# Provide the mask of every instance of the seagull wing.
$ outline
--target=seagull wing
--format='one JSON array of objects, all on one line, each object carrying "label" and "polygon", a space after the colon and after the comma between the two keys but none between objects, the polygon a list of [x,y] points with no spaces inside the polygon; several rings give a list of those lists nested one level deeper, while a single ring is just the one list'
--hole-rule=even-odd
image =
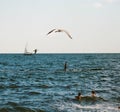
[{"label": "seagull wing", "polygon": [[66,33],[70,39],[72,39],[71,35],[65,30],[61,30],[61,31]]},{"label": "seagull wing", "polygon": [[55,30],[57,29],[54,29],[50,31],[47,33],[47,35],[51,33]]}]

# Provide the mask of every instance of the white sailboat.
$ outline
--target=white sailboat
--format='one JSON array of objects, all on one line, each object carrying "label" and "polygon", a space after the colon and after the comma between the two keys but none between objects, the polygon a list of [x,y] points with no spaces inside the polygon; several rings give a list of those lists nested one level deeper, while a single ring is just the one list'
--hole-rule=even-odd
[{"label": "white sailboat", "polygon": [[26,44],[24,52],[24,55],[32,55],[33,53],[32,52],[28,52],[27,48],[27,44]]}]

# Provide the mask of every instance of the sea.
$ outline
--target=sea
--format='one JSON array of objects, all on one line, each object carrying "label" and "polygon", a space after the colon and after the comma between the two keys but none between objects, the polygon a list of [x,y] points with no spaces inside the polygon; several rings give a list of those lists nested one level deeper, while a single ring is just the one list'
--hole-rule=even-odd
[{"label": "sea", "polygon": [[[0,112],[120,112],[118,108],[120,105],[120,53],[114,53],[116,54],[108,53],[90,53],[92,54],[87,53],[83,54],[37,54],[33,55],[15,54],[0,54]],[[79,92],[82,94],[83,98],[84,99],[78,100],[75,99]],[[96,91],[96,97],[94,98],[91,97],[91,91]],[[64,65],[67,61],[67,67],[65,72]]]}]

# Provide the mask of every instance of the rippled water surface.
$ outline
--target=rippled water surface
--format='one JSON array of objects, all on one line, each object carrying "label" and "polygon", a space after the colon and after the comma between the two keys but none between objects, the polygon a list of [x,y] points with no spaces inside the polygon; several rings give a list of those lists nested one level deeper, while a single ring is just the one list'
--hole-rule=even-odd
[{"label": "rippled water surface", "polygon": [[[120,54],[40,54],[28,56],[21,54],[0,54],[0,112],[120,112],[120,110],[118,110],[118,106],[120,106]],[[78,92],[81,92],[83,96],[89,96],[79,102],[74,99]],[[99,98],[95,100],[90,97],[92,90],[95,90],[98,97]],[[64,64],[67,60],[67,69],[65,73],[64,69]]]}]

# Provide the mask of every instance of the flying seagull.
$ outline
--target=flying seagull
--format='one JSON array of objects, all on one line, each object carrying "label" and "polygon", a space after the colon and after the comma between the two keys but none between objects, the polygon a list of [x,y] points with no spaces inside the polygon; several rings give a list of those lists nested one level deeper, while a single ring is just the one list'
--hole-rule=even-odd
[{"label": "flying seagull", "polygon": [[54,29],[50,31],[46,34],[48,35],[53,32],[56,32],[54,33],[59,32],[65,32],[67,34],[70,39],[72,39],[71,35],[65,30],[61,29]]}]

